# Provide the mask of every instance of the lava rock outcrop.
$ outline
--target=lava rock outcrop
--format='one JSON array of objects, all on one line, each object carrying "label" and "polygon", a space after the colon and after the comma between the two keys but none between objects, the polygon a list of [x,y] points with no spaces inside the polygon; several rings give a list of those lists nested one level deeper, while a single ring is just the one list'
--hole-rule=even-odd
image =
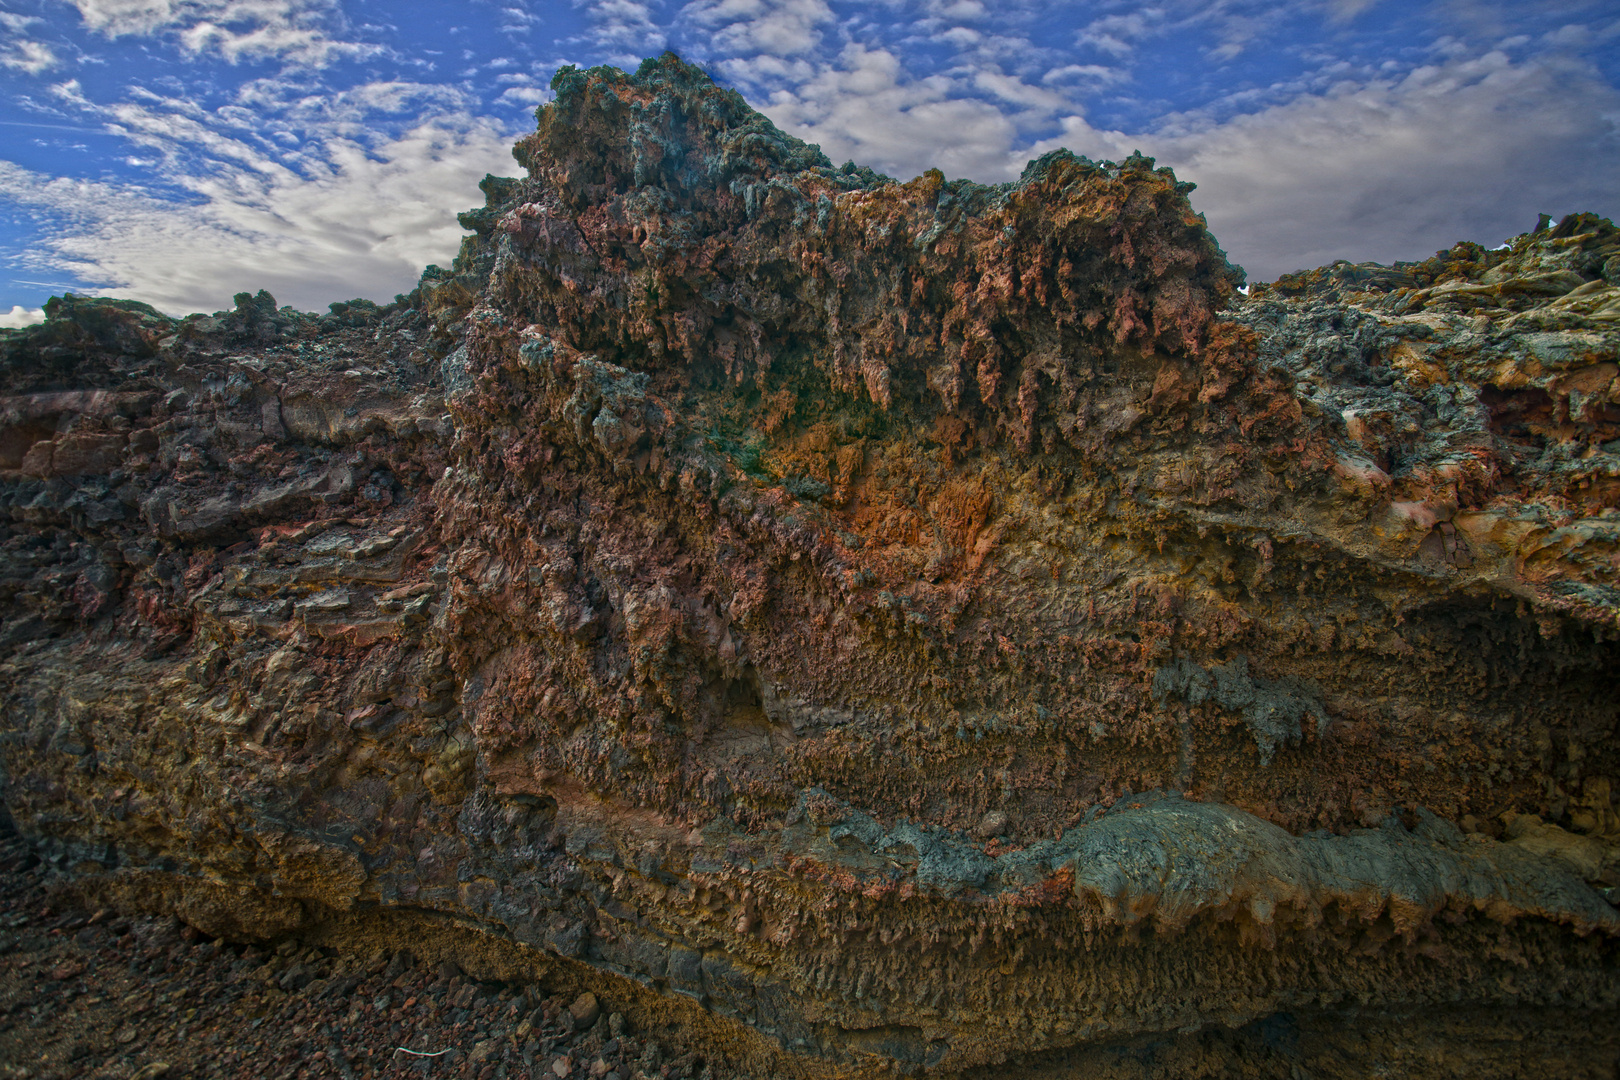
[{"label": "lava rock outcrop", "polygon": [[4,803],[72,888],[130,908],[173,911],[208,933],[260,938],[387,926],[511,965],[576,967],[634,1008],[683,1008],[721,1055],[778,1074],[994,1069],[1135,1075],[1209,1030],[1259,1024],[1383,1032],[1392,1061],[1407,1037],[1467,1052],[1482,1032],[1555,1031],[1570,1074],[1614,1053],[1620,826],[1613,803],[1620,597],[1620,231],[1589,214],[1549,223],[1495,251],[1464,244],[1418,265],[1329,267],[1247,291],[1168,169],[1047,154],[1010,185],[891,179],[829,161],[672,56],[635,72],[564,70],[517,155],[526,177],[486,179],[460,256],[392,305],[340,304],[318,319],[243,293],[233,312],[175,320],[131,302],[61,298],[45,324],[0,338],[0,506]]}]

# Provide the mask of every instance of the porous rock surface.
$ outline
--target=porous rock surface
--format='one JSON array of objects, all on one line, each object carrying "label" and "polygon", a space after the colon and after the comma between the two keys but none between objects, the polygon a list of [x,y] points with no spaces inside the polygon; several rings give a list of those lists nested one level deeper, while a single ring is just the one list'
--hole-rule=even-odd
[{"label": "porous rock surface", "polygon": [[[1619,1024],[1620,824],[1611,798],[1620,692],[1620,230],[1577,214],[1490,251],[1464,243],[1421,264],[1329,266],[1247,292],[1168,169],[1048,154],[1007,185],[888,178],[828,161],[671,56],[636,72],[564,70],[517,156],[524,179],[487,178],[460,257],[393,305],[339,304],[318,319],[242,293],[234,311],[174,320],[130,301],[57,298],[45,323],[0,338],[0,689],[4,804],[62,881],[101,904],[168,913],[233,940],[432,930],[517,967],[567,967],[610,994],[684,1010],[717,1057],[783,1076],[986,1070],[1147,1076],[1150,1051],[1257,1022],[1368,1031],[1466,1058],[1482,1032],[1537,1031],[1537,1068],[1577,1076],[1612,1063]],[[1470,1059],[1473,1076],[1526,1065]]]}]

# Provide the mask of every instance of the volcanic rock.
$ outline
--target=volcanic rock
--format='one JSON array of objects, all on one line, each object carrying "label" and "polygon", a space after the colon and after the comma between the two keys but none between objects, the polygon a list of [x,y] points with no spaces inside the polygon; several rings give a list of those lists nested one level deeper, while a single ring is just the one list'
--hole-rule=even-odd
[{"label": "volcanic rock", "polygon": [[[1332,266],[1247,290],[1168,168],[1051,153],[1004,186],[840,168],[674,57],[624,71],[564,69],[516,156],[526,176],[487,179],[459,258],[389,306],[354,300],[317,319],[242,293],[233,312],[175,320],[130,302],[62,297],[44,324],[0,337],[0,686],[4,804],[62,884],[103,907],[175,914],[209,936],[386,945],[482,979],[564,971],[603,1000],[586,1011],[680,1017],[715,1059],[774,1075],[1197,1072],[1228,1036],[1267,1050],[1224,1059],[1245,1076],[1392,1068],[1406,1075],[1572,1075],[1614,1059],[1620,824],[1614,808],[1620,624],[1620,230],[1578,214],[1489,250],[1465,243],[1418,264]],[[314,960],[275,971],[293,992],[313,992]],[[568,1062],[595,1061],[601,1025]]]}]

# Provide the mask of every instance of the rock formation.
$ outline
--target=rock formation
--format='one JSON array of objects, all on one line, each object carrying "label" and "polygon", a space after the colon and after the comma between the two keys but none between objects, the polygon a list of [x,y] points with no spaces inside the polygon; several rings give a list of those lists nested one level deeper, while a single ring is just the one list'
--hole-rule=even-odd
[{"label": "rock formation", "polygon": [[1247,290],[1169,170],[1051,153],[1002,186],[840,168],[671,56],[635,72],[565,69],[516,155],[527,176],[486,179],[459,258],[387,307],[354,300],[317,319],[242,293],[234,311],[174,320],[135,302],[60,297],[43,325],[0,337],[0,732],[5,807],[67,886],[127,909],[173,911],[206,933],[259,939],[388,934],[475,971],[570,967],[618,1009],[681,1011],[722,1057],[771,1075],[1022,1074],[1135,1076],[1194,1064],[1219,1032],[1257,1024],[1282,1065],[1249,1062],[1252,1075],[1366,1075],[1375,1060],[1403,1075],[1600,1074],[1617,1052],[1620,826],[1610,788],[1620,771],[1620,230],[1588,214],[1549,223],[1495,251],[1465,243],[1417,265],[1338,265]]}]

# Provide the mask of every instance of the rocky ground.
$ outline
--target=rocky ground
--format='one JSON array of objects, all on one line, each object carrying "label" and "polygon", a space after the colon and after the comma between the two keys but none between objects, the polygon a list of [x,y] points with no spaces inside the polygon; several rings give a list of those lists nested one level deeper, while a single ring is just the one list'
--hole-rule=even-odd
[{"label": "rocky ground", "polygon": [[[77,906],[70,895],[48,888],[44,866],[27,843],[8,829],[0,837],[0,1078],[7,1080],[149,1080],[194,1077],[450,1077],[621,1080],[732,1079],[748,1075],[706,1062],[676,1025],[637,1031],[593,993],[554,992],[543,984],[468,979],[455,965],[418,963],[406,949],[359,955],[288,939],[271,949],[211,940],[173,917],[123,917]],[[1431,1074],[1442,1062],[1447,1076],[1526,1075],[1530,1069],[1565,1078],[1613,1078],[1620,1058],[1620,1036],[1599,1013],[1560,1009],[1522,1009],[1484,1017],[1472,1010],[1435,1010],[1421,1022],[1410,1014],[1279,1013],[1236,1029],[1217,1025],[1173,1039],[1146,1039],[1079,1053],[1033,1056],[970,1074],[978,1080],[1084,1075],[1109,1080],[1161,1077],[1349,1078]]]},{"label": "rocky ground", "polygon": [[592,993],[555,993],[547,985],[472,980],[453,963],[419,964],[407,950],[357,955],[287,939],[271,949],[211,940],[172,917],[119,917],[104,910],[88,911],[48,892],[42,865],[26,843],[8,831],[0,847],[0,1076],[10,1080],[219,1077],[378,1077],[581,1078],[637,1080],[735,1076],[710,1067],[673,1032],[636,1031]]}]

